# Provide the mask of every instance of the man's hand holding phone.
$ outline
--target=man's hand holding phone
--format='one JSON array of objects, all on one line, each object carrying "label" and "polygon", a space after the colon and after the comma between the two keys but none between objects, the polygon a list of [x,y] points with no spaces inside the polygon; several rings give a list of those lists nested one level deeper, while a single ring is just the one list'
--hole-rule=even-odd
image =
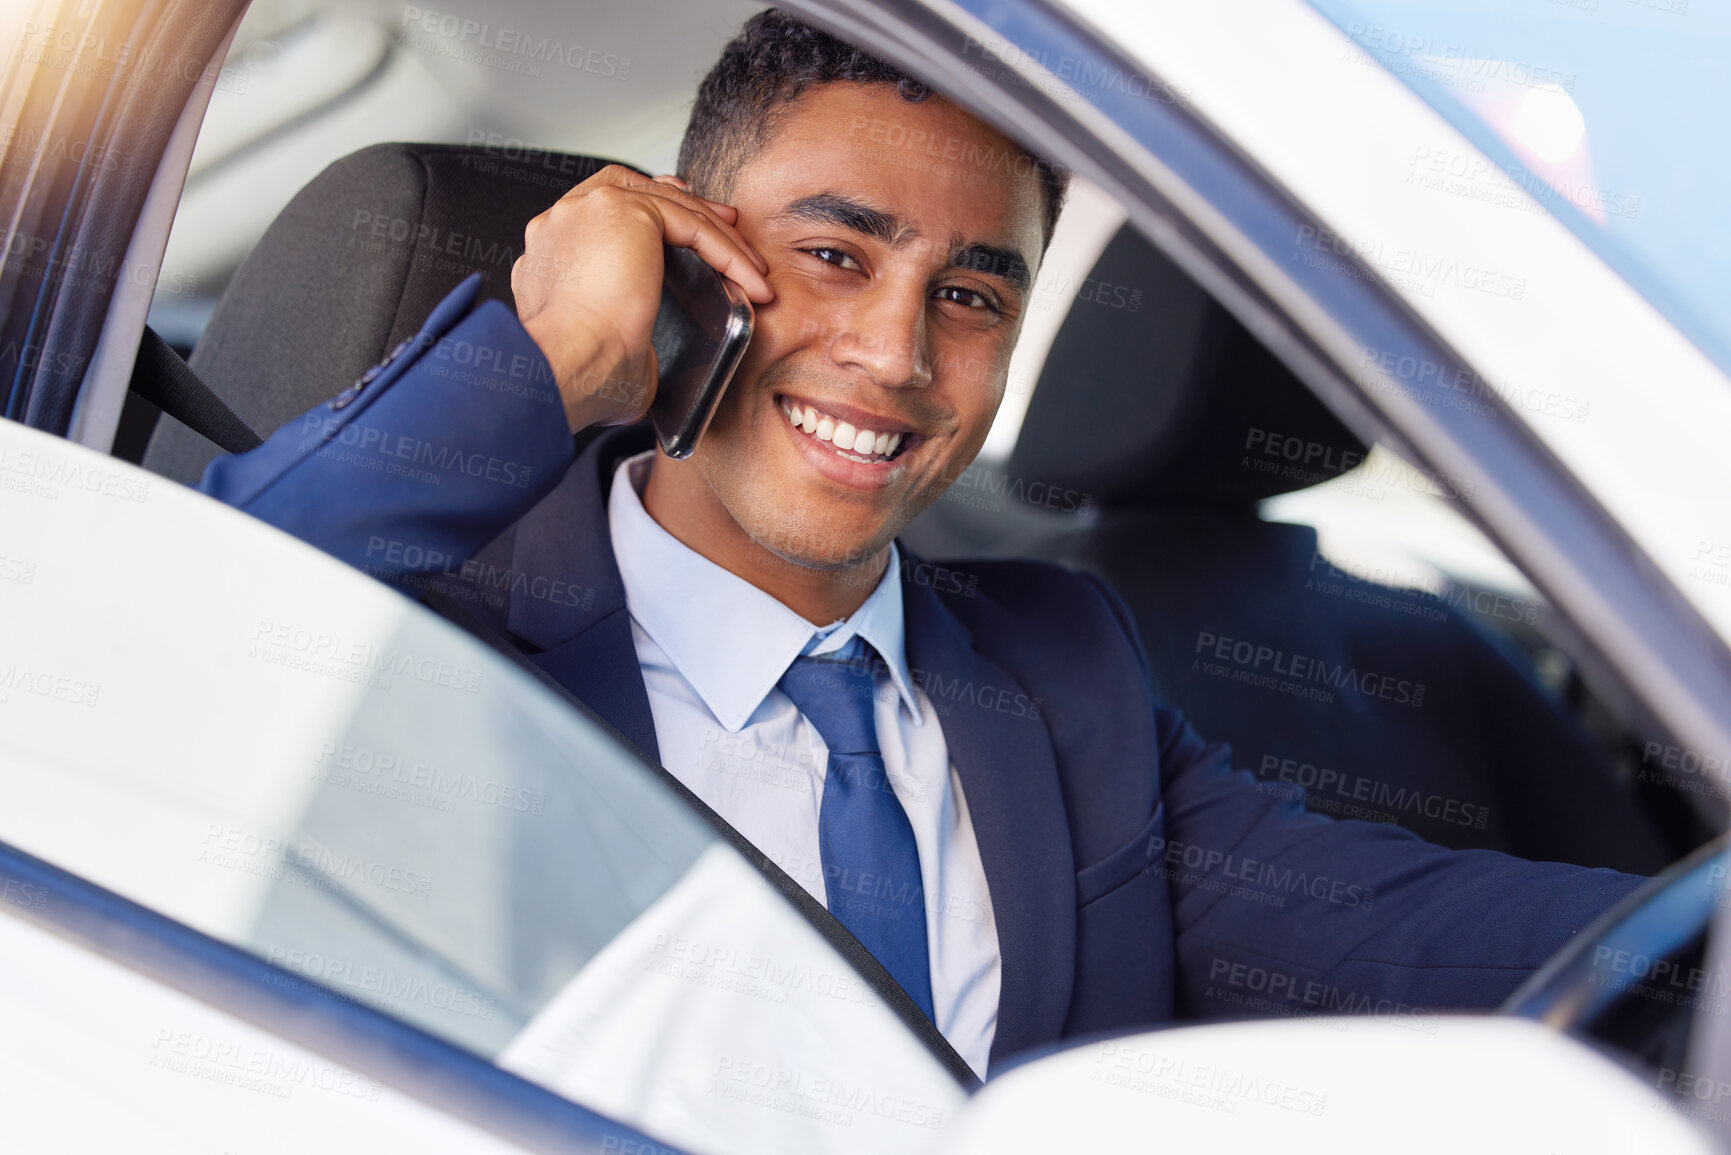
[{"label": "man's hand holding phone", "polygon": [[654,396],[657,378],[656,358],[650,343],[660,305],[665,245],[691,249],[710,266],[739,285],[751,302],[762,304],[773,299],[764,260],[737,231],[736,209],[695,196],[671,175],[650,179],[622,166],[608,166],[577,186],[527,225],[524,252],[513,268],[512,283],[519,319],[552,365],[572,432],[593,425],[625,424],[642,418]]}]

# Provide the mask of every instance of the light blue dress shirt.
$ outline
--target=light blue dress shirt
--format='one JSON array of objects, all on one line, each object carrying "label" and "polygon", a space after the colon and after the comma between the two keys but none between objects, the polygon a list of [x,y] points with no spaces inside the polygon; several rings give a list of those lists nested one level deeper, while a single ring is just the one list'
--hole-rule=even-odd
[{"label": "light blue dress shirt", "polygon": [[885,769],[913,827],[926,897],[928,942],[936,1026],[982,1078],[994,1035],[1001,982],[1001,960],[984,870],[960,785],[933,708],[907,666],[898,550],[893,546],[885,574],[861,607],[847,620],[816,627],[768,594],[685,546],[654,521],[640,501],[653,451],[620,463],[610,492],[609,525],[664,767],[823,903],[826,897],[818,841],[818,816],[827,752],[820,736],[776,686],[795,656],[839,651],[857,636],[875,648],[889,670],[878,674],[875,718]]}]

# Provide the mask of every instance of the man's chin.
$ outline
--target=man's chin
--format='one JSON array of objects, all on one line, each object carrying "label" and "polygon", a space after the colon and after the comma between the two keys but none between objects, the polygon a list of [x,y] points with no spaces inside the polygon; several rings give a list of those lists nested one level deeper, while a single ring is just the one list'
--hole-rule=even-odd
[{"label": "man's chin", "polygon": [[853,574],[881,559],[893,536],[882,532],[846,536],[829,532],[819,533],[799,527],[780,526],[751,536],[757,544],[788,565],[819,573]]},{"label": "man's chin", "polygon": [[888,542],[848,551],[828,550],[814,553],[810,548],[783,545],[771,540],[759,539],[758,543],[776,557],[789,565],[819,573],[826,572],[840,574],[854,573],[880,557]]}]

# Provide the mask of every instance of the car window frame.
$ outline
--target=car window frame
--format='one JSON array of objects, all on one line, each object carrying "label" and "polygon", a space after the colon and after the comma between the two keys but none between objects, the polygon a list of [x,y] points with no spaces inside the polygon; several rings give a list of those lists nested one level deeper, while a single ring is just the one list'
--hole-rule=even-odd
[{"label": "car window frame", "polygon": [[[0,274],[0,299],[13,305],[0,318],[8,352],[0,354],[0,373],[7,373],[5,416],[106,452],[111,447],[174,213],[205,107],[218,81],[218,68],[250,0],[218,0],[207,4],[146,14],[100,8],[72,17],[70,4],[58,7],[65,24],[21,24],[19,50],[0,78],[0,90],[13,115],[41,118],[5,141],[7,177],[0,181],[0,214],[9,253],[20,236],[45,255],[39,278],[23,261]],[[58,50],[62,27],[77,45],[64,66],[33,59],[27,52],[29,35],[40,34],[39,55]],[[79,375],[71,389],[55,379]],[[30,157],[14,157],[14,148],[30,148]],[[81,79],[78,68],[95,70]]]}]

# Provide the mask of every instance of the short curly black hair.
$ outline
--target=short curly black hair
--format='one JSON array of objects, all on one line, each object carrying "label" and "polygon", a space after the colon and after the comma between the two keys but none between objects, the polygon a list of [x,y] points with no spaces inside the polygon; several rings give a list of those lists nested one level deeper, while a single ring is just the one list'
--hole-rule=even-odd
[{"label": "short curly black hair", "polygon": [[[677,160],[677,174],[700,194],[724,200],[731,194],[733,177],[752,151],[774,133],[787,108],[811,87],[836,82],[895,85],[903,98],[916,103],[931,95],[927,86],[887,63],[782,11],[770,8],[751,16],[701,83]],[[1043,186],[1043,243],[1049,243],[1067,191],[1068,171],[1028,154]]]}]

